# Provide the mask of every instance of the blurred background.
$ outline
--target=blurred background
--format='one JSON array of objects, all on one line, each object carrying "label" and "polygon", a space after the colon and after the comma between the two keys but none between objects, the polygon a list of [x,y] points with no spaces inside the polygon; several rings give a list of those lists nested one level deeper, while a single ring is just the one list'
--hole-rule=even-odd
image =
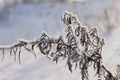
[{"label": "blurred background", "polygon": [[[7,45],[11,44],[19,39],[24,39],[31,40],[35,38],[39,38],[40,37],[42,32],[45,31],[54,37],[58,35],[63,31],[66,29],[66,25],[61,21],[61,15],[66,11],[70,11],[77,15],[79,19],[81,22],[81,24],[87,26],[88,28],[97,27],[101,36],[105,38],[105,42],[106,44],[104,48],[103,55],[104,64],[114,73],[115,67],[115,65],[119,63],[118,61],[120,54],[119,45],[120,47],[120,41],[119,43],[120,35],[119,37],[120,30],[119,25],[120,27],[120,0],[0,0],[0,45]],[[80,80],[80,74],[79,70],[75,71],[72,75],[67,69],[64,62],[61,62],[57,64],[53,63],[50,61],[44,56],[40,54],[37,55],[40,55],[36,60],[33,55],[25,51],[23,51],[22,59],[22,63],[21,65],[17,62],[18,61],[14,62],[13,57],[9,56],[9,52],[6,52],[6,56],[4,62],[0,62],[0,80],[62,80]],[[2,58],[2,55],[0,55],[0,58]],[[112,68],[110,67],[113,66]],[[89,79],[92,80],[94,79]]]}]

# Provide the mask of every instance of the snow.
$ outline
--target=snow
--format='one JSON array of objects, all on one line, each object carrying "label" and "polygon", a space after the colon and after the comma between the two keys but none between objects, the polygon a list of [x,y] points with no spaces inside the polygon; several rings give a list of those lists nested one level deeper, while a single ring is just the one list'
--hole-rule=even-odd
[{"label": "snow", "polygon": [[[88,25],[94,26],[98,25],[99,29],[102,34],[102,37],[105,37],[105,45],[103,49],[103,64],[105,64],[108,69],[114,73],[115,73],[115,69],[117,64],[119,64],[120,50],[119,51],[120,41],[119,42],[120,38],[119,32],[120,34],[120,28],[118,27],[114,29],[109,32],[107,31],[106,27],[103,26],[104,24],[101,19],[97,19],[94,15],[101,16],[103,9],[103,7],[106,7],[106,2],[107,4],[108,0],[93,0],[95,1],[90,3],[82,4],[75,6],[71,4],[54,3],[50,3],[46,2],[47,3],[31,4],[33,3],[27,4],[19,4],[6,8],[6,2],[3,1],[5,0],[0,0],[0,45],[7,45],[12,43],[16,41],[21,38],[26,39],[28,39],[39,38],[42,32],[45,31],[53,37],[57,37],[55,36],[58,35],[63,34],[63,32],[66,27],[60,20],[60,18],[61,14],[65,11],[71,11],[78,15],[78,16],[80,20],[83,25]],[[18,59],[15,63],[14,61],[14,57],[7,55],[10,53],[6,50],[5,59],[4,61],[0,63],[0,80],[80,80],[81,76],[80,77],[80,72],[79,70],[73,71],[72,75],[70,72],[69,72],[65,62],[61,60],[58,64],[56,64],[51,61],[45,56],[39,53],[39,50],[37,53],[37,59],[34,58],[33,54],[23,50],[21,59],[23,64],[19,64]],[[14,5],[14,0],[7,0],[10,5]],[[0,59],[2,58],[2,54],[0,54]],[[74,4],[78,4],[80,3],[76,3]],[[79,0],[81,1],[83,1],[84,0]],[[78,0],[74,0],[77,1],[79,1]],[[116,7],[119,8],[119,6]]]},{"label": "snow", "polygon": [[106,42],[106,43],[104,47],[103,54],[103,59],[104,63],[110,70],[111,71],[114,73],[115,73],[117,63],[118,64],[119,64],[120,54],[120,49],[119,48],[120,44],[120,40],[119,42],[120,38],[119,32],[120,34],[120,28],[118,28],[112,31],[110,36],[107,38],[105,42]]}]

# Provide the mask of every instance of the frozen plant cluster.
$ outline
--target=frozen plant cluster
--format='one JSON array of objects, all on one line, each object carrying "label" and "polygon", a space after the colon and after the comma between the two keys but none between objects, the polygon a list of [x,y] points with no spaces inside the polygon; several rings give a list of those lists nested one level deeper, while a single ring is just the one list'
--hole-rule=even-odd
[{"label": "frozen plant cluster", "polygon": [[[61,20],[67,25],[67,29],[65,31],[65,39],[63,39],[63,35],[62,35],[57,39],[55,39],[50,36],[45,32],[43,32],[39,39],[33,41],[21,40],[20,40],[16,43],[12,45],[6,46],[0,46],[0,50],[1,50],[3,54],[3,58],[2,61],[4,60],[4,56],[5,50],[10,50],[10,55],[14,55],[14,59],[15,61],[17,57],[19,61],[20,64],[21,62],[21,60],[22,48],[32,53],[36,57],[37,57],[36,55],[35,48],[38,48],[42,54],[46,55],[51,61],[58,63],[59,59],[67,60],[66,61],[66,63],[70,72],[74,71],[73,70],[73,68],[79,68],[81,73],[81,79],[84,80],[89,80],[89,75],[90,75],[88,71],[89,67],[92,67],[94,70],[98,79],[99,80],[119,80],[120,75],[120,65],[117,66],[117,71],[115,77],[102,63],[102,55],[101,57],[103,45],[105,44],[103,38],[99,37],[98,33],[97,28],[93,28],[89,30],[88,30],[86,26],[82,26],[76,15],[75,15],[70,12],[66,12],[61,16]],[[31,47],[28,47],[29,46]]]}]

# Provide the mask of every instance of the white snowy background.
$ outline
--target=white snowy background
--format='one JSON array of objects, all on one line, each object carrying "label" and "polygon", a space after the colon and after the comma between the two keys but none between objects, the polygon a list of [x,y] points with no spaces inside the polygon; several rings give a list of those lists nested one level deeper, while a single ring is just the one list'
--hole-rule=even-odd
[{"label": "white snowy background", "polygon": [[[65,30],[66,26],[62,21],[61,23],[61,18],[60,18],[64,11],[70,11],[76,14],[83,25],[88,26],[88,28],[97,27],[101,36],[105,38],[105,46],[104,46],[102,55],[103,57],[103,62],[106,67],[114,74],[115,72],[116,65],[119,64],[120,56],[120,27],[120,1],[118,0],[0,0],[0,45],[7,45],[11,44],[19,39],[24,39],[31,40],[35,38],[39,38],[41,35],[42,31],[46,31],[49,34],[54,37],[59,35]],[[37,58],[36,60],[32,54],[28,52],[23,50],[22,53],[22,64],[18,64],[20,63],[18,61],[14,62],[14,60],[13,56],[9,56],[9,52],[7,50],[5,56],[5,60],[2,62],[0,62],[0,80],[81,80],[80,72],[79,70],[73,71],[72,75],[68,69],[64,61],[60,61],[58,64],[54,63],[51,61],[45,56],[37,52]],[[0,59],[2,59],[2,52],[0,55]],[[90,80],[95,80],[92,78],[90,78]]]}]

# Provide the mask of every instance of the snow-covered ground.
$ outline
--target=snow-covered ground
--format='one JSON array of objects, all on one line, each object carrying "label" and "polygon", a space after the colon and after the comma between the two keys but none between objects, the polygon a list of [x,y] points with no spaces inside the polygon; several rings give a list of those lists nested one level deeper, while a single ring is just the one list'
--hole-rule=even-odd
[{"label": "snow-covered ground", "polygon": [[[39,38],[43,30],[47,32],[54,37],[57,36],[54,34],[61,34],[61,32],[67,27],[60,21],[61,19],[60,18],[61,14],[65,11],[71,11],[78,15],[78,16],[80,20],[83,25],[98,26],[102,36],[103,37],[105,38],[105,43],[106,43],[103,50],[103,62],[109,70],[110,70],[114,73],[115,72],[116,64],[119,64],[120,52],[119,48],[120,44],[120,34],[119,36],[120,30],[119,25],[114,19],[114,17],[110,18],[112,19],[112,23],[114,22],[115,24],[112,30],[108,31],[106,30],[109,29],[105,27],[104,19],[103,14],[104,9],[102,9],[108,6],[106,5],[111,5],[112,1],[115,1],[113,0],[86,0],[82,0],[78,3],[79,2],[75,3],[80,0],[75,0],[75,2],[73,0],[69,0],[74,2],[74,4],[57,2],[46,2],[35,4],[31,3],[27,4],[14,4],[15,0],[8,0],[9,5],[9,7],[5,1],[8,1],[6,0],[0,0],[0,45],[7,45],[12,43],[16,41],[20,38],[26,39],[30,39]],[[0,62],[0,80],[80,80],[80,74],[79,70],[75,71],[71,74],[68,70],[64,61],[61,61],[57,64],[56,64],[52,62],[45,56],[44,56],[38,52],[38,56],[36,60],[32,54],[25,51],[22,52],[22,64],[20,65],[17,60],[15,63],[13,59],[13,56],[9,56],[9,52],[7,51],[6,50],[5,58],[4,62]],[[118,4],[120,4],[120,3],[117,3],[117,7],[118,11],[120,10]],[[0,54],[0,59],[2,58],[2,54]],[[114,27],[118,26],[115,29]],[[9,1],[11,2],[10,4]]]}]

